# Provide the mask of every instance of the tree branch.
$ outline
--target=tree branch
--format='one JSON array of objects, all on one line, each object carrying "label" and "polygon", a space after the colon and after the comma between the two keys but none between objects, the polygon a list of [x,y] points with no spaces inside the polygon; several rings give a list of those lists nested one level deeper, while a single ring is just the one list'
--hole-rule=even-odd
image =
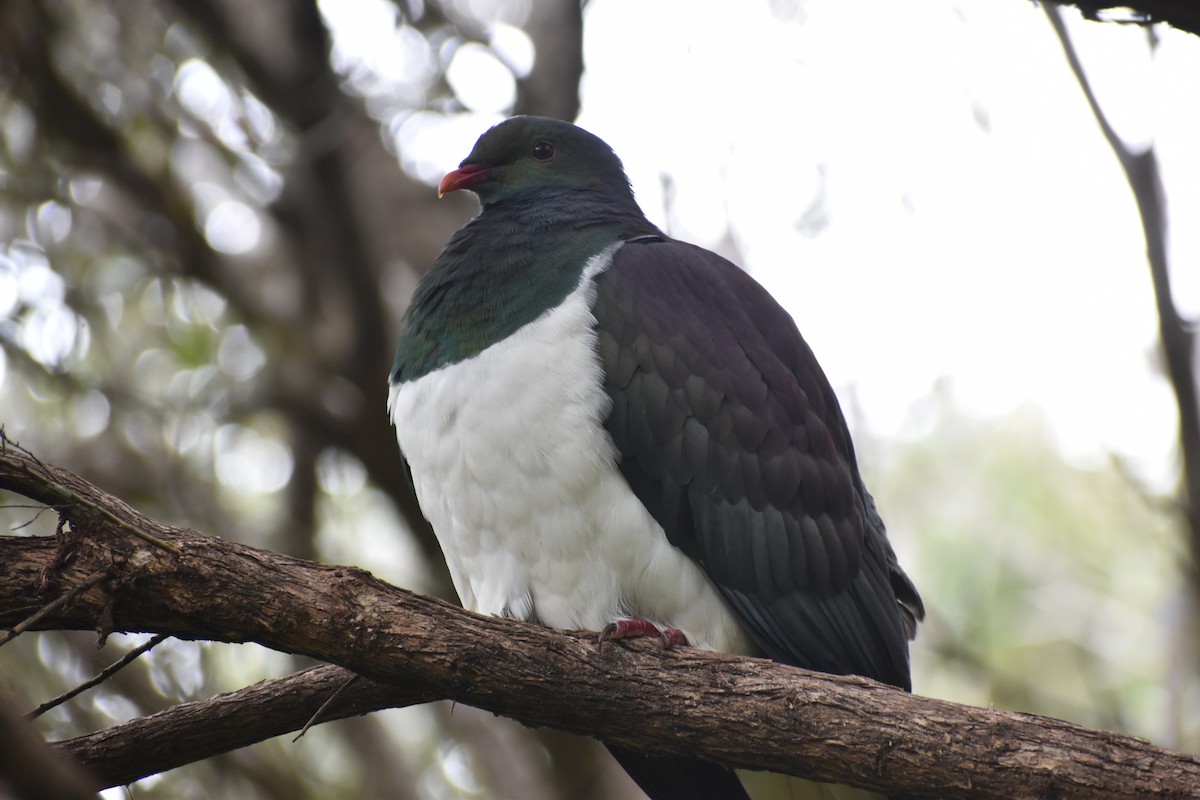
[{"label": "tree branch", "polygon": [[1063,5],[1076,6],[1087,19],[1101,21],[1128,22],[1140,24],[1166,23],[1181,30],[1200,35],[1200,5],[1193,0],[1054,0],[1046,7]]},{"label": "tree branch", "polygon": [[[526,725],[555,727],[653,753],[697,756],[731,766],[771,770],[894,793],[953,798],[1193,798],[1200,783],[1200,760],[1127,737],[1032,715],[982,709],[911,695],[863,678],[825,676],[762,660],[683,648],[660,655],[651,643],[597,646],[594,633],[562,631],[470,613],[438,600],[397,589],[358,569],[315,564],[153,522],[80,478],[9,446],[0,450],[0,486],[35,500],[57,502],[68,525],[58,537],[0,538],[0,625],[15,625],[48,599],[104,569],[114,576],[43,618],[39,628],[142,631],[229,642],[253,641],[284,652],[305,654],[429,697],[448,698],[517,719]],[[130,526],[175,547],[173,552],[131,535]],[[61,509],[64,488],[81,502]],[[199,748],[189,759],[208,755]]]},{"label": "tree branch", "polygon": [[[124,785],[151,775],[301,729],[331,696],[356,674],[334,665],[321,665],[279,679],[264,681],[243,689],[200,701],[174,706],[158,713],[57,744],[81,763],[106,786]],[[316,723],[332,721],[387,708],[408,706],[440,699],[435,694],[419,686],[403,687],[360,678],[342,692]]]}]

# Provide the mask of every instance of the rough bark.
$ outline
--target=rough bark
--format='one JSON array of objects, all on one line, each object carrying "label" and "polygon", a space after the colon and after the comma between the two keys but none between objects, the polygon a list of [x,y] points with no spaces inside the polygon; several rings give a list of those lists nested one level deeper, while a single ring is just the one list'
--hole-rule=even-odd
[{"label": "rough bark", "polygon": [[[243,689],[204,700],[169,707],[161,712],[58,744],[107,786],[125,785],[141,778],[298,730],[316,715],[316,721],[327,722],[390,707],[401,707],[440,699],[431,691],[420,686],[406,687],[372,681],[340,667],[324,664],[275,680],[264,681]],[[335,701],[322,711],[322,706],[336,694]]]},{"label": "rough bark", "polygon": [[[0,538],[0,625],[14,626],[77,584],[104,575],[96,585],[41,617],[31,628],[158,632],[219,641],[254,641],[274,649],[311,656],[414,693],[412,699],[448,698],[517,719],[530,726],[550,726],[651,752],[695,755],[731,766],[768,769],[895,793],[951,798],[1200,798],[1200,760],[1132,738],[1033,715],[988,710],[910,695],[862,678],[824,676],[770,662],[684,648],[659,655],[651,643],[598,647],[593,633],[559,631],[509,620],[488,618],[386,584],[359,569],[321,565],[156,523],[73,474],[46,464],[9,445],[0,452],[0,487],[56,507],[65,525],[58,537]],[[87,762],[103,773],[107,749],[92,750]],[[222,726],[223,714],[203,715],[210,725]],[[195,759],[211,755],[212,746],[195,749]],[[303,712],[279,727],[295,727]]]}]

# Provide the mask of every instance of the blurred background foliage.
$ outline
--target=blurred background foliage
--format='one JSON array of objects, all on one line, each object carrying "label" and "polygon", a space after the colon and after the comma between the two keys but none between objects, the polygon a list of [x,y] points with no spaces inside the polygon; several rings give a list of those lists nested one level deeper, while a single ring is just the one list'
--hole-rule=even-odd
[{"label": "blurred background foliage", "polygon": [[[572,118],[578,113],[583,20],[578,3],[560,0],[255,1],[9,0],[0,9],[0,417],[8,436],[88,478],[160,520],[307,558],[362,565],[395,584],[451,598],[439,552],[405,487],[382,402],[390,354],[407,295],[446,237],[474,211],[469,196],[433,200],[437,171],[414,145],[462,119],[477,133],[482,127],[469,113],[529,112]],[[979,420],[961,412],[944,386],[918,408],[920,437],[886,441],[858,431],[867,476],[931,611],[914,649],[917,691],[964,702],[1037,712],[1140,735],[1183,750],[1200,747],[1200,714],[1182,518],[1174,499],[1140,485],[1118,461],[1083,468],[1060,457],[1036,410]],[[594,742],[522,727],[468,708],[436,704],[318,726],[297,742],[279,739],[107,792],[105,796],[290,798],[633,797],[637,792]],[[65,738],[297,669],[299,659],[253,647],[168,641],[100,688],[43,716],[36,725],[49,739]],[[0,652],[0,688],[32,707],[90,676],[147,637],[116,636],[99,652],[90,633],[26,634]],[[368,59],[338,39],[339,16],[351,14],[388,42],[389,59]],[[54,519],[7,496],[0,521],[13,535],[50,534]],[[460,77],[482,63],[491,84]]]}]

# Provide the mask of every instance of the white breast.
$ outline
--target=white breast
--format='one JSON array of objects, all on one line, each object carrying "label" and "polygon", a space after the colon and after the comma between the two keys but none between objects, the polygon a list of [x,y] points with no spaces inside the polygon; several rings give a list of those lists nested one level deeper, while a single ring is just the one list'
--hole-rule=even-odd
[{"label": "white breast", "polygon": [[670,543],[617,470],[614,448],[602,425],[610,402],[603,389],[591,310],[595,276],[609,266],[617,244],[591,259],[579,287],[559,306],[472,358],[391,388],[389,407],[401,447],[409,463],[420,505],[438,536],[463,605],[475,611],[538,621],[555,627],[596,630],[619,618],[642,618],[684,631],[692,645],[734,652],[752,652],[753,646],[697,566]]}]

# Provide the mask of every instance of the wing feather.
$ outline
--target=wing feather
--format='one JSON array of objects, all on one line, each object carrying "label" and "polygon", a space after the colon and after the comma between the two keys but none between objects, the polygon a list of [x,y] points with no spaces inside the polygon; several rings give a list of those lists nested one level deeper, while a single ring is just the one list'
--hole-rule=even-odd
[{"label": "wing feather", "polygon": [[626,243],[598,279],[595,307],[600,356],[613,409],[606,421],[628,483],[663,528],[670,541],[698,562],[767,656],[827,672],[860,674],[909,688],[907,641],[922,613],[919,597],[898,565],[874,505],[859,476],[849,433],[832,387],[789,316],[764,289],[729,261],[700,248],[663,238]]}]

